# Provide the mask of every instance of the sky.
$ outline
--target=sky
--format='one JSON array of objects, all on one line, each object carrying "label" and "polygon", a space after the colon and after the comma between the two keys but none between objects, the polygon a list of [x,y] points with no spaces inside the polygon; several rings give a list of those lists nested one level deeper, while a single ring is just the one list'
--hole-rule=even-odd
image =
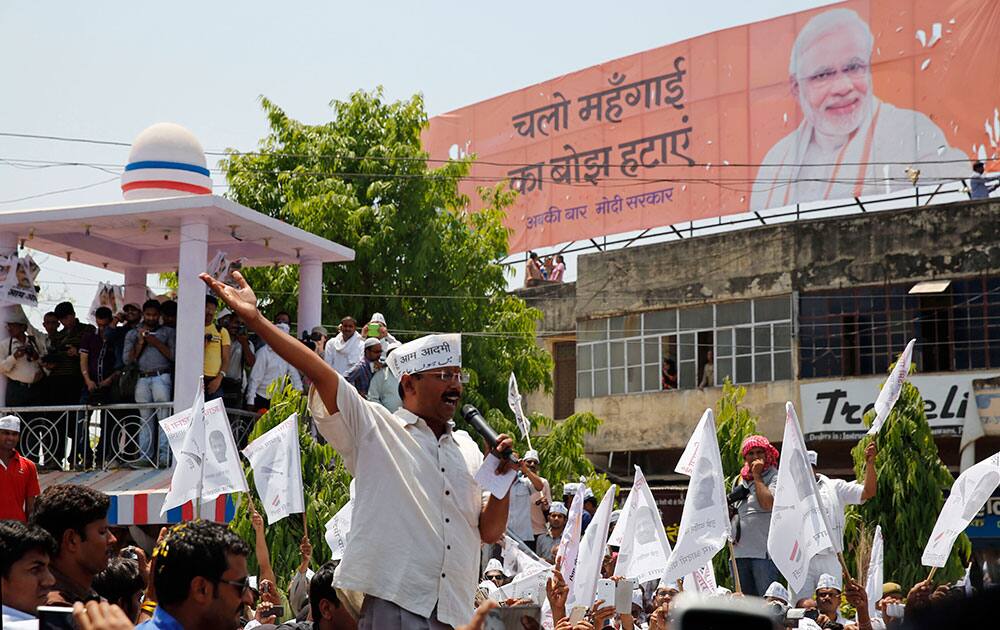
[{"label": "sky", "polygon": [[[360,89],[383,87],[387,99],[404,99],[421,92],[431,116],[596,64],[717,30],[828,4],[827,0],[740,0],[633,2],[406,2],[387,0],[377,3],[224,1],[159,3],[104,1],[99,3],[0,1],[0,55],[5,96],[0,102],[0,132],[62,136],[128,142],[150,124],[168,120],[190,128],[207,150],[253,150],[267,129],[258,101],[262,94],[304,123],[320,123],[330,119],[329,103]],[[120,200],[120,184],[115,174],[88,167],[16,168],[2,160],[81,161],[125,165],[129,148],[0,136],[0,212]],[[100,280],[123,282],[120,275],[40,254],[41,308],[48,310],[65,298],[86,310]],[[216,193],[226,192],[221,176],[215,175]],[[149,286],[161,290],[162,282],[151,276]],[[566,279],[576,278],[572,257]]]}]

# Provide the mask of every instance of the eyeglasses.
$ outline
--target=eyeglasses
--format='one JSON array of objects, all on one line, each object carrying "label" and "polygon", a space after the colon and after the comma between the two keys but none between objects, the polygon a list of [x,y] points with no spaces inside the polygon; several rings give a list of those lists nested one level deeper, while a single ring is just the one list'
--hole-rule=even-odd
[{"label": "eyeglasses", "polygon": [[869,71],[869,65],[860,61],[851,61],[838,70],[835,68],[824,68],[809,76],[803,79],[812,86],[820,87],[831,84],[840,72],[852,79],[858,78],[863,76]]},{"label": "eyeglasses", "polygon": [[458,383],[467,384],[470,379],[470,374],[466,371],[463,370],[458,372],[437,371],[435,372],[421,372],[413,375],[416,376],[426,376],[431,378],[435,378],[441,381],[451,383]]},{"label": "eyeglasses", "polygon": [[250,577],[248,576],[238,581],[233,580],[229,580],[219,579],[218,582],[228,584],[232,586],[237,589],[241,596],[245,594],[250,588]]}]

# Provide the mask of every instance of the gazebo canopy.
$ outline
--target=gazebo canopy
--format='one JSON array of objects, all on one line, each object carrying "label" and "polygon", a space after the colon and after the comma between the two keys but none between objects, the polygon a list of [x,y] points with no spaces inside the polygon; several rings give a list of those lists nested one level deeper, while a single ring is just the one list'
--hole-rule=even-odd
[{"label": "gazebo canopy", "polygon": [[208,219],[207,251],[210,257],[218,250],[225,251],[230,259],[244,257],[250,267],[293,264],[298,265],[304,260],[319,262],[344,262],[354,260],[353,250],[216,195],[194,195],[88,205],[0,211],[0,232],[14,235],[28,247],[62,258],[122,273],[139,267],[146,273],[177,272],[179,268],[181,225],[186,219]]}]

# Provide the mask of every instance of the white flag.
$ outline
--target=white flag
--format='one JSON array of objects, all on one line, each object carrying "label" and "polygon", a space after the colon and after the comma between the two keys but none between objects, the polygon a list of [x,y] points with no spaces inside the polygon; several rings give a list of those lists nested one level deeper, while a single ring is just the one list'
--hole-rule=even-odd
[{"label": "white flag", "polygon": [[522,406],[522,397],[519,392],[515,374],[512,372],[509,379],[508,390],[508,403],[515,417],[518,426],[524,439],[528,439],[530,432],[530,422],[524,413]]},{"label": "white flag", "polygon": [[501,552],[503,563],[504,574],[511,577],[523,574],[534,573],[540,570],[550,570],[554,567],[544,560],[533,554],[525,544],[505,534]]},{"label": "white flag", "polygon": [[725,544],[730,535],[730,523],[724,488],[723,469],[717,439],[713,412],[710,408],[705,411],[688,444],[676,468],[677,472],[691,475],[683,509],[677,542],[668,560],[662,579],[666,582],[673,582],[706,565]]},{"label": "white flag", "polygon": [[351,528],[353,504],[353,499],[345,503],[343,507],[325,524],[325,539],[332,552],[331,559],[336,560],[342,559],[348,543]]},{"label": "white flag", "polygon": [[607,544],[609,524],[615,495],[617,494],[617,485],[612,485],[604,495],[580,542],[574,582],[569,594],[567,602],[567,610],[575,606],[584,606],[588,608],[593,604],[597,586],[597,582],[600,577]]},{"label": "white flag", "polygon": [[572,499],[566,523],[560,541],[557,561],[561,558],[561,572],[571,594],[575,579],[582,527],[582,518],[584,495],[586,488],[585,484],[581,482],[578,486],[577,490]]},{"label": "white flag", "polygon": [[253,469],[255,485],[267,516],[267,523],[271,524],[293,513],[301,513],[305,511],[304,496],[297,418],[297,413],[293,413],[285,420],[251,442],[243,451]]},{"label": "white flag", "polygon": [[217,399],[204,404],[205,455],[202,476],[202,500],[211,500],[221,495],[249,491],[231,426],[222,399]]},{"label": "white flag", "polygon": [[552,569],[543,567],[519,575],[509,583],[499,589],[495,598],[498,602],[508,599],[531,599],[535,605],[541,605],[546,596],[545,586]]},{"label": "white flag", "polygon": [[866,577],[865,587],[869,605],[869,615],[873,619],[882,617],[876,608],[876,603],[883,597],[884,564],[883,566],[883,538],[880,525],[877,525],[872,542],[869,565]]},{"label": "white flag", "polygon": [[709,562],[704,567],[689,574],[683,580],[684,591],[693,589],[696,592],[708,595],[715,595],[718,587],[714,571],[713,563]]},{"label": "white flag", "polygon": [[203,502],[212,500],[220,495],[247,491],[247,486],[222,398],[204,404],[204,385],[200,379],[194,403],[190,409],[163,420],[160,424],[168,438],[175,460],[170,487],[161,510],[161,515],[197,497]]},{"label": "white flag", "polygon": [[797,593],[805,585],[810,559],[818,553],[833,546],[828,525],[819,499],[814,476],[808,457],[800,426],[791,402],[786,402],[786,420],[767,544],[767,548],[776,566],[786,579],[791,590]]},{"label": "white flag", "polygon": [[960,474],[952,486],[950,494],[939,515],[923,553],[922,565],[932,567],[944,567],[956,538],[965,529],[982,508],[1000,483],[1000,452],[976,464]]},{"label": "white flag", "polygon": [[[661,576],[671,553],[671,549],[655,500],[640,468],[636,465],[633,487],[621,512],[617,526],[608,544],[620,547],[614,574],[629,578],[635,578],[641,583],[657,579]],[[620,543],[612,542],[620,531]]]},{"label": "white flag", "polygon": [[167,435],[174,455],[174,468],[172,474],[170,487],[165,497],[160,516],[165,515],[169,510],[182,505],[192,500],[197,500],[201,493],[203,461],[205,452],[204,445],[204,392],[202,379],[200,379],[192,408],[159,422]]},{"label": "white flag", "polygon": [[874,406],[876,416],[867,434],[874,435],[878,433],[900,395],[903,384],[907,378],[912,356],[915,339],[911,339],[902,353],[879,393]]}]

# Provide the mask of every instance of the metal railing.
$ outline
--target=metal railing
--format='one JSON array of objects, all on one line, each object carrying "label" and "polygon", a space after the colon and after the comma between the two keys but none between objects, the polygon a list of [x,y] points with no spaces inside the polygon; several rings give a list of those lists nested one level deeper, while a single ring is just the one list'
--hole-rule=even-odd
[{"label": "metal railing", "polygon": [[[146,468],[162,469],[171,467],[171,456],[169,446],[157,423],[173,414],[173,402],[100,405],[73,405],[17,407],[6,408],[5,412],[19,417],[21,421],[20,452],[44,470],[81,471],[121,468],[141,469]],[[236,444],[242,449],[259,416],[255,412],[226,408]]]}]

